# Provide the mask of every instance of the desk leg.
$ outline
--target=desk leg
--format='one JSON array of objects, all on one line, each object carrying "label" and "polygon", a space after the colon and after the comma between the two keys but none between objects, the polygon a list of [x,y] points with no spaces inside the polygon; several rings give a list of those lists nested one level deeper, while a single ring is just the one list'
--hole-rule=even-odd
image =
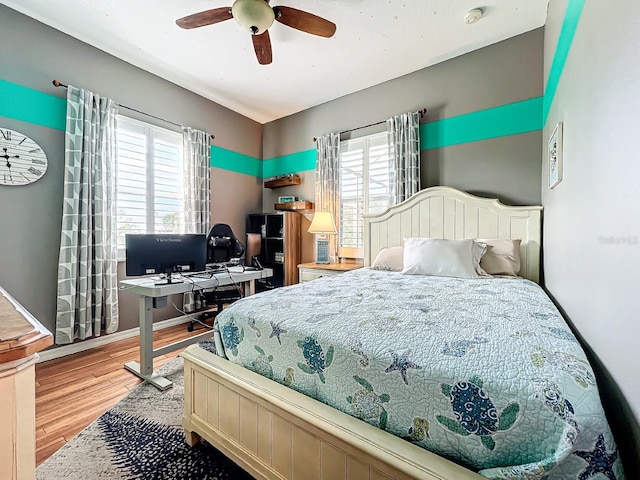
[{"label": "desk leg", "polygon": [[255,280],[251,280],[247,282],[245,282],[245,296],[255,295],[256,291],[256,282]]},{"label": "desk leg", "polygon": [[141,296],[139,300],[140,337],[140,372],[143,377],[153,373],[153,314],[152,312],[153,306],[151,297]]},{"label": "desk leg", "polygon": [[132,361],[125,364],[125,368],[161,390],[166,390],[172,386],[172,382],[158,375],[153,372],[153,360],[154,356],[153,345],[153,301],[152,297],[140,296],[139,307],[140,337],[140,363]]}]

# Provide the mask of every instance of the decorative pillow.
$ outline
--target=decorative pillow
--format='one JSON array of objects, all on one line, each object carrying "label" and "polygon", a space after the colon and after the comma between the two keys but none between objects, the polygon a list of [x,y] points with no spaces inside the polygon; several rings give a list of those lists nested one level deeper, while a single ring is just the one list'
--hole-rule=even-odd
[{"label": "decorative pillow", "polygon": [[400,272],[403,268],[403,256],[404,246],[394,246],[396,247],[382,248],[377,255],[371,266],[371,269]]},{"label": "decorative pillow", "polygon": [[480,267],[490,275],[494,275],[517,276],[520,270],[521,265],[520,258],[520,251],[521,239],[514,240],[494,239],[479,239],[476,241],[487,245],[487,250],[480,260]]},{"label": "decorative pillow", "polygon": [[404,245],[403,264],[402,274],[429,275],[463,278],[479,278],[474,263],[474,249],[478,252],[478,247],[474,247],[474,240],[454,240],[414,237],[405,239]]},{"label": "decorative pillow", "polygon": [[491,277],[480,265],[481,260],[488,248],[486,244],[480,243],[477,241],[473,241],[472,254],[474,268],[477,274],[482,277]]}]

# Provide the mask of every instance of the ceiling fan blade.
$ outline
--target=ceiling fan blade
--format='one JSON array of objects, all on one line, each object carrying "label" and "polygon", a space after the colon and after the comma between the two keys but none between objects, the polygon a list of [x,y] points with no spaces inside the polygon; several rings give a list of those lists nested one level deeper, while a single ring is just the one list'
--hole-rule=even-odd
[{"label": "ceiling fan blade", "polygon": [[312,34],[328,38],[333,36],[336,30],[335,24],[323,18],[307,12],[289,7],[283,6],[278,6],[273,8],[275,15],[275,19],[279,22],[296,29]]},{"label": "ceiling fan blade", "polygon": [[220,7],[190,15],[176,20],[176,24],[182,28],[189,29],[200,27],[217,23],[233,18],[230,7]]},{"label": "ceiling fan blade", "polygon": [[272,63],[272,50],[270,37],[267,29],[266,31],[259,35],[252,35],[252,39],[256,55],[258,62],[262,65],[266,65]]}]

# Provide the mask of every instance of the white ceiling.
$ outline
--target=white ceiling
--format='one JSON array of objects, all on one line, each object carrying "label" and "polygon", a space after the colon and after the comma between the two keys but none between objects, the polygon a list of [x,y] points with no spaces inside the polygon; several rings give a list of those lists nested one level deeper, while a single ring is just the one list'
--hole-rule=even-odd
[{"label": "white ceiling", "polygon": [[[328,19],[338,25],[335,37],[328,39],[309,35],[276,22],[269,30],[273,52],[273,64],[260,66],[255,57],[250,36],[234,20],[186,31],[176,26],[175,19],[200,11],[231,5],[234,0],[0,0],[6,5],[89,44],[262,123],[271,121],[534,29],[545,24],[548,0],[272,0],[271,4],[288,6],[307,11]],[[464,16],[471,8],[484,7],[487,12],[477,24],[465,25]]]}]

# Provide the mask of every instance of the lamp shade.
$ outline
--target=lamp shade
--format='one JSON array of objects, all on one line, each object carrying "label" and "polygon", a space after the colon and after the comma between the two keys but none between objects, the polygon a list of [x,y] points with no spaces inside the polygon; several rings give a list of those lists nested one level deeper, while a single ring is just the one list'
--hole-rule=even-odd
[{"label": "lamp shade", "polygon": [[310,226],[308,230],[309,233],[319,234],[338,233],[331,213],[327,211],[319,211],[314,214],[313,219]]},{"label": "lamp shade", "polygon": [[263,33],[273,24],[275,17],[274,11],[265,0],[236,0],[232,7],[233,18],[244,28],[248,30],[254,35],[259,35]]}]

